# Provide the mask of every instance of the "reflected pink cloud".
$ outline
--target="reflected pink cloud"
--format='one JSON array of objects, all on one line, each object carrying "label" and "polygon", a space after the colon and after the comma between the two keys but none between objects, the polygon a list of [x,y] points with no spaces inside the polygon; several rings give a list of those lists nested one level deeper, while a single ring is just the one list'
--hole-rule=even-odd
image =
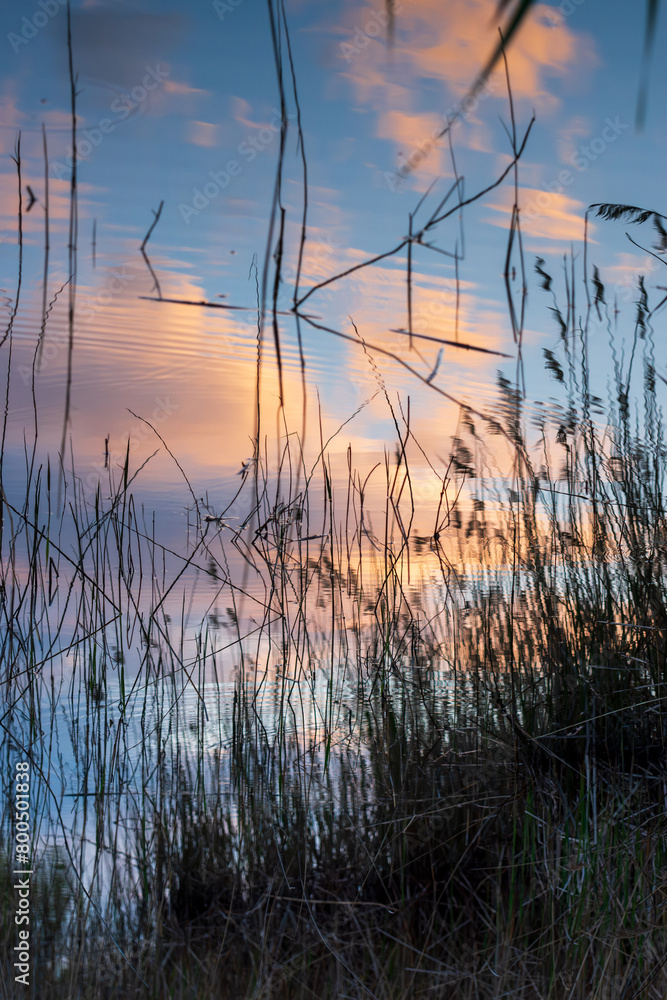
[{"label": "reflected pink cloud", "polygon": [[[586,207],[583,203],[564,194],[526,187],[521,187],[520,192],[521,218],[522,233],[534,239],[545,239],[551,241],[562,241],[568,244],[583,240],[584,232],[584,216]],[[504,202],[497,202],[490,205],[500,216],[490,217],[487,221],[496,226],[506,227],[508,219],[512,212],[513,196],[512,191],[506,191]],[[589,223],[589,238],[594,234],[593,226]]]},{"label": "reflected pink cloud", "polygon": [[186,129],[186,141],[191,144],[199,146],[212,148],[217,146],[219,142],[219,125],[202,121],[192,120],[188,122]]},{"label": "reflected pink cloud", "polygon": [[[373,16],[373,7],[359,6],[345,13],[345,29],[335,29],[341,39],[341,74],[352,84],[359,102],[377,112],[378,118],[375,134],[411,151],[419,149],[434,132],[431,114],[416,110],[415,104],[424,79],[446,82],[449,94],[439,109],[441,130],[458,108],[458,101],[467,94],[481,65],[485,63],[497,42],[496,0],[454,0],[444,6],[439,0],[415,0],[400,6],[396,41],[391,50],[387,49],[384,32],[364,32],[363,27]],[[512,43],[509,62],[513,94],[516,99],[528,98],[532,106],[540,110],[553,110],[559,103],[548,87],[548,77],[569,75],[583,64],[590,65],[596,61],[591,44],[587,37],[573,31],[563,18],[554,18],[550,7],[538,4]],[[484,127],[472,113],[464,116],[474,121],[477,127],[458,134],[456,142],[477,150],[488,150],[489,140],[477,133]],[[491,93],[506,101],[505,73],[496,70],[488,84]],[[440,150],[437,156],[430,152],[415,168],[415,172],[436,172]]]}]

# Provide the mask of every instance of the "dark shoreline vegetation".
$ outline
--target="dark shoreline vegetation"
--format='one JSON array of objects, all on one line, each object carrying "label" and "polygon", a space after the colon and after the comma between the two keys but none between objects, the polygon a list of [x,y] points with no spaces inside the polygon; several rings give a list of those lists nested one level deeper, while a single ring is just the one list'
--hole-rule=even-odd
[{"label": "dark shoreline vegetation", "polygon": [[[535,266],[561,341],[544,359],[560,402],[528,404],[519,363],[515,383],[500,375],[493,414],[460,405],[460,421],[440,483],[432,529],[419,535],[411,469],[424,458],[410,428],[409,407],[394,403],[361,330],[346,336],[364,350],[394,420],[398,444],[385,460],[386,507],[369,514],[365,473],[351,466],[347,483],[335,484],[325,443],[312,466],[303,458],[303,438],[284,427],[278,463],[270,463],[258,413],[254,460],[243,468],[236,504],[246,503],[243,524],[233,528],[193,495],[188,555],[169,550],[131,495],[138,469],[129,446],[123,467],[92,495],[62,461],[40,465],[27,445],[24,497],[2,481],[0,628],[4,711],[0,720],[5,789],[1,844],[3,996],[51,998],[171,997],[176,998],[516,998],[562,1000],[663,998],[667,992],[667,781],[665,777],[667,584],[664,429],[656,389],[653,316],[641,278],[628,358],[598,272],[572,259],[564,267],[565,304],[561,306],[543,260]],[[18,753],[31,762],[33,842],[30,989],[13,981],[15,824],[9,782]],[[257,324],[273,333],[280,361],[279,297],[285,228],[275,202]],[[407,336],[413,337],[414,253],[428,248],[422,238],[485,192],[466,200],[458,178],[419,234],[411,221],[407,252]],[[210,580],[227,611],[222,639],[205,618],[192,644],[187,641],[188,584],[196,572]],[[516,209],[510,227],[506,272],[511,325],[520,349],[527,282]],[[609,340],[614,377],[606,404],[591,393],[588,342],[593,328]],[[654,224],[663,239],[662,216],[621,206],[594,206],[602,218]],[[76,273],[76,161],[74,157],[69,253]],[[422,560],[438,571],[420,593],[409,581]],[[528,135],[518,142],[512,109],[510,182]],[[296,321],[325,331],[301,312],[300,262],[293,297]],[[181,622],[167,613],[168,598],[183,593]],[[220,664],[231,648],[237,668],[228,681]],[[46,295],[33,379],[50,311]],[[279,65],[292,81],[286,32]],[[3,347],[10,349],[18,292]],[[420,375],[423,392],[439,391],[432,378]],[[304,206],[301,252],[308,236]],[[509,275],[519,268],[518,296]],[[574,300],[583,281],[583,308]]]},{"label": "dark shoreline vegetation", "polygon": [[[245,472],[243,485],[257,501],[253,526],[227,534],[217,521],[198,521],[204,543],[195,557],[230,595],[230,643],[235,632],[240,666],[233,686],[215,683],[216,656],[204,632],[196,656],[187,657],[161,602],[181,571],[166,573],[163,549],[141,522],[131,498],[130,454],[118,484],[88,500],[70,476],[58,514],[56,475],[40,472],[22,510],[3,500],[3,754],[8,775],[18,746],[27,748],[38,793],[32,804],[49,848],[34,861],[34,996],[320,997],[365,996],[659,997],[665,989],[667,867],[664,764],[667,523],[663,499],[665,450],[656,396],[652,330],[637,328],[637,358],[618,370],[614,404],[604,427],[596,428],[590,412],[601,403],[588,395],[584,331],[562,339],[562,363],[551,353],[546,362],[563,392],[563,405],[534,419],[543,449],[527,444],[522,394],[501,378],[498,408],[485,427],[514,445],[514,476],[501,488],[489,472],[482,430],[465,410],[446,482],[476,479],[473,510],[443,498],[433,535],[412,537],[396,516],[410,488],[407,424],[393,460],[387,459],[387,532],[370,563],[363,541],[363,494],[352,475],[342,519],[324,457],[312,476],[286,446],[278,491],[261,463]],[[235,545],[265,582],[266,614],[262,627],[277,652],[259,662],[256,629],[246,639],[236,609],[243,587],[230,580],[225,546]],[[440,561],[444,602],[436,612],[407,593],[406,562],[427,550]],[[65,707],[72,731],[78,804],[73,831],[58,775],[55,716]],[[5,862],[4,955],[14,947],[11,865]],[[61,675],[57,652],[68,647],[68,608],[76,607],[72,666]],[[643,382],[643,415],[629,404],[629,365]],[[131,645],[141,648],[140,668],[130,682],[123,668]],[[139,613],[139,592],[152,578],[152,611]],[[225,731],[215,703],[233,703]],[[219,752],[212,754],[211,721],[220,727]],[[6,852],[13,839],[7,808],[3,824]],[[312,629],[324,603],[330,627]],[[182,708],[189,689],[195,691],[195,714]],[[140,742],[129,720],[141,717]]]}]

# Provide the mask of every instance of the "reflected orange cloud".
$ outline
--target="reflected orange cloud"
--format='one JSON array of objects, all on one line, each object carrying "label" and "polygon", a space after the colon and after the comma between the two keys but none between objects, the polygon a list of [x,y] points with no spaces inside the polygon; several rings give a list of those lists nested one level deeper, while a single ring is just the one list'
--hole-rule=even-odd
[{"label": "reflected orange cloud", "polygon": [[[444,80],[459,97],[466,93],[497,43],[497,0],[451,0],[446,5],[439,0],[412,0],[402,5],[399,15],[401,29],[400,38],[408,37],[408,42],[397,42],[393,59],[412,69],[413,77]],[[552,101],[542,85],[545,73],[566,74],[584,55],[591,56],[589,41],[571,30],[563,19],[554,20],[549,5],[537,4],[512,42],[509,58],[512,87],[515,97]],[[378,64],[386,58],[384,45],[375,43],[361,47],[350,75],[360,81],[373,79],[378,73]],[[346,19],[363,30],[363,22],[372,20],[373,8],[365,5],[350,12]]]},{"label": "reflected orange cloud", "polygon": [[[390,110],[382,113],[379,117],[376,133],[379,138],[391,139],[399,145],[397,156],[400,163],[424,143],[424,138],[438,133],[443,128],[442,119],[436,115],[425,113],[419,114]],[[434,145],[425,165],[426,171],[434,175],[447,176],[451,173],[446,168],[446,147],[442,145]]]},{"label": "reflected orange cloud", "polygon": [[[410,49],[414,64],[420,75],[444,79],[461,95],[468,91],[475,68],[484,65],[496,41],[497,26],[494,14],[497,7],[495,0],[457,0],[444,6],[436,0],[420,0],[406,9],[406,17],[419,22],[417,43]],[[562,22],[555,23],[548,15],[546,5],[538,5],[513,42],[509,54],[510,72],[513,91],[516,97],[547,98],[541,82],[545,69],[563,74],[579,55],[580,44],[571,30]],[[434,25],[439,25],[434,40],[432,30]]]},{"label": "reflected orange cloud", "polygon": [[[150,278],[133,256],[126,265],[98,268],[96,285],[78,284],[71,428],[75,456],[83,477],[104,478],[103,457],[106,437],[114,468],[122,465],[129,433],[134,469],[158,450],[141,474],[142,486],[157,489],[174,480],[173,462],[152,430],[129,410],[153,423],[193,482],[214,484],[238,471],[251,454],[255,418],[256,334],[253,315],[147,300],[140,296],[151,294]],[[394,439],[389,408],[378,379],[382,379],[398,415],[397,392],[405,407],[408,394],[413,397],[411,427],[430,456],[449,453],[449,436],[459,417],[458,405],[437,395],[393,363],[358,346],[342,342],[333,352],[350,396],[342,407],[338,397],[321,407],[322,432],[336,477],[345,478],[348,444],[364,474],[383,457],[386,438]],[[435,361],[438,345],[419,344],[419,354],[408,351],[407,340],[391,333],[389,323],[396,324],[404,289],[397,270],[381,267],[351,288],[350,304],[362,338],[392,348],[424,374]],[[262,425],[271,461],[276,457],[277,434],[302,433],[303,393],[293,324],[285,318],[282,327],[284,418],[279,412],[279,383],[271,330],[267,328],[261,379]],[[40,421],[42,444],[57,450],[60,440],[67,339],[66,297],[60,297],[47,324],[43,367],[37,374],[37,395],[44,419]],[[314,385],[320,380],[327,399],[329,362],[322,362],[322,334],[305,331],[308,396],[307,466],[316,459],[320,448],[318,400]],[[27,420],[29,368],[39,329],[39,295],[30,305],[26,297],[16,364],[16,381],[25,376],[21,404],[10,415],[19,430]],[[459,369],[467,382],[461,397],[469,397],[469,384],[486,385],[490,399],[496,361],[447,351],[443,365],[450,383]],[[487,345],[504,337],[476,307],[472,285],[461,289],[466,334],[471,336],[475,323],[484,323],[484,335],[476,338]],[[451,322],[453,303],[440,304],[436,281],[416,288],[416,308],[427,310],[423,323],[441,323],[439,308]],[[207,297],[202,284],[177,272],[174,262],[155,258],[162,270],[171,263],[169,296],[197,302]],[[436,496],[425,472],[420,494],[423,506]],[[328,269],[328,257],[307,257],[308,270]],[[425,463],[415,451],[415,470]],[[437,315],[430,317],[427,307],[434,302]],[[344,256],[342,249],[333,247],[332,254]]]},{"label": "reflected orange cloud", "polygon": [[[359,405],[368,401],[359,419],[345,429],[333,450],[350,441],[356,455],[370,466],[383,459],[385,442],[396,437],[385,389],[398,416],[398,394],[406,407],[408,395],[411,399],[411,427],[430,458],[447,453],[461,411],[456,399],[492,413],[496,400],[495,375],[502,358],[444,347],[441,354],[439,344],[415,338],[411,351],[408,337],[394,331],[407,326],[405,259],[397,259],[394,264],[376,265],[361,270],[342,280],[339,291],[346,310],[335,326],[346,335],[356,339],[353,321],[358,331],[358,341],[341,343],[340,355],[347,385],[356,387]],[[458,340],[513,355],[513,344],[506,311],[501,304],[477,299],[475,284],[461,279],[459,286]],[[456,336],[457,295],[454,278],[418,275],[413,284],[413,331],[451,340]],[[356,248],[337,249],[336,271],[367,259],[367,254]],[[433,374],[430,387],[375,347],[394,353],[424,378]],[[307,305],[315,312],[319,311],[320,295],[326,296],[326,289],[314,295]],[[446,399],[435,390],[440,385],[454,398]],[[335,314],[335,297],[329,304],[328,314]],[[417,456],[417,467],[424,464],[424,456]]]},{"label": "reflected orange cloud", "polygon": [[192,87],[188,84],[169,79],[164,82],[163,87],[165,93],[174,94],[180,96],[188,96],[200,94],[206,95],[210,93],[208,90]]},{"label": "reflected orange cloud", "polygon": [[[212,480],[235,473],[252,452],[255,411],[256,361],[256,330],[235,313],[140,298],[151,293],[150,280],[140,265],[132,261],[100,272],[97,286],[78,285],[75,333],[72,428],[75,455],[80,463],[98,467],[106,437],[113,457],[123,456],[129,433],[135,463],[139,465],[157,448],[161,451],[141,475],[144,484],[165,482],[165,463],[171,463],[156,435],[129,411],[153,423],[190,476],[200,481],[208,475]],[[49,413],[57,413],[62,405],[67,353],[66,307],[62,299],[47,324],[43,365],[36,378],[38,397]],[[301,431],[301,380],[293,338],[285,337],[283,381],[286,419],[290,430]],[[275,440],[279,393],[278,373],[271,344],[271,332],[267,330],[264,362],[261,373],[261,396],[266,435]],[[207,298],[203,287],[185,277],[172,276],[172,296],[197,302]],[[17,377],[27,379],[40,322],[32,321],[30,336],[23,338],[21,361],[17,362]],[[53,416],[43,422],[42,441],[56,447],[62,424]]]},{"label": "reflected orange cloud", "polygon": [[[157,451],[140,474],[136,486],[150,493],[156,505],[165,486],[185,504],[192,503],[188,488],[157,435],[140,418],[153,424],[191,481],[199,498],[207,490],[214,509],[221,509],[229,487],[220,485],[222,477],[233,479],[252,454],[255,421],[256,337],[253,315],[142,299],[152,293],[151,282],[135,249],[124,265],[99,266],[94,278],[81,279],[78,286],[71,429],[76,468],[88,488],[107,483],[104,456],[106,438],[115,479],[120,479],[129,434],[132,472]],[[455,401],[445,399],[389,360],[363,346],[334,341],[333,351],[326,335],[307,329],[304,336],[308,398],[305,462],[309,472],[320,451],[320,405],[315,383],[322,385],[321,422],[335,484],[346,490],[348,453],[362,480],[379,461],[368,490],[367,507],[373,531],[383,537],[386,496],[385,453],[393,469],[396,434],[384,387],[400,423],[410,395],[410,428],[440,474],[444,473],[462,412]],[[439,346],[422,342],[410,353],[406,338],[391,333],[391,327],[403,325],[405,313],[404,271],[389,266],[366,269],[348,283],[345,297],[362,337],[396,352],[425,375],[435,363]],[[272,465],[287,431],[298,456],[303,414],[303,394],[293,324],[287,317],[281,319],[285,413],[280,415],[278,376],[271,329],[266,330],[261,383],[262,433]],[[37,376],[41,442],[55,452],[60,444],[67,337],[67,303],[64,295],[54,308],[47,327],[43,367]],[[493,409],[496,359],[445,349],[439,384],[485,411]],[[481,344],[508,349],[509,334],[500,309],[476,300],[474,284],[463,281],[460,288],[460,336]],[[455,299],[443,295],[444,279],[423,276],[415,285],[415,328],[450,337],[454,320]],[[441,484],[413,443],[409,453],[416,515],[413,530],[421,536],[433,531]],[[362,251],[326,244],[324,232],[307,245],[303,271],[313,280],[363,257]],[[156,251],[153,262],[160,272],[169,271],[169,297],[199,302],[207,297],[203,283],[182,273],[182,263]],[[39,295],[24,298],[22,332],[16,355],[16,382],[28,368],[39,327]],[[11,412],[15,438],[29,422],[29,392],[24,382],[21,406]],[[404,489],[399,512],[406,526],[411,512],[410,490]],[[448,493],[451,503],[456,495],[455,483]],[[400,546],[400,529],[395,526],[394,537]],[[353,334],[349,321],[340,328]],[[340,384],[345,383],[345,400],[341,399]]]},{"label": "reflected orange cloud", "polygon": [[[459,279],[457,303],[457,287],[453,275],[431,276],[418,273],[418,256],[416,259],[412,290],[412,310],[413,330],[418,333],[450,340],[457,339],[487,349],[505,351],[508,347],[509,328],[500,319],[502,313],[500,308],[491,323],[489,303],[483,307],[475,295],[475,285],[464,278]],[[392,263],[378,264],[360,269],[332,286],[332,295],[340,295],[345,307],[345,316],[350,315],[365,338],[400,354],[409,340],[391,330],[407,328],[407,302],[406,261],[404,257],[394,257]],[[368,253],[355,248],[335,249],[325,267],[330,275],[368,259]],[[467,366],[476,366],[484,356],[477,353],[460,352]],[[308,300],[308,308],[318,313],[320,296],[326,295],[329,289],[323,289]],[[422,341],[418,346],[426,355],[437,354],[438,345]],[[347,320],[343,326],[348,333],[353,331]]]},{"label": "reflected orange cloud", "polygon": [[[521,223],[522,232],[525,236],[553,241],[582,241],[584,236],[584,215],[586,207],[583,203],[560,193],[546,191],[534,188],[522,187],[520,191]],[[507,227],[507,217],[512,214],[513,192],[508,190],[504,201],[489,205],[502,216],[490,217],[487,221],[496,226]],[[589,239],[593,228],[589,222]]]},{"label": "reflected orange cloud", "polygon": [[[359,101],[379,113],[376,135],[418,149],[433,132],[429,116],[414,112],[414,102],[424,79],[444,81],[449,89],[449,106],[442,106],[441,128],[459,100],[466,94],[497,43],[497,0],[451,0],[446,5],[439,0],[412,0],[401,6],[398,16],[400,30],[389,59],[383,33],[364,28],[375,23],[377,16],[372,5],[357,6],[345,14],[346,32],[339,27],[331,29],[341,40],[341,73],[354,87]],[[548,76],[570,74],[579,66],[596,61],[589,38],[572,31],[563,18],[555,19],[549,5],[537,4],[513,41],[508,55],[512,87],[515,99],[530,98],[531,105],[542,109],[553,107],[556,102],[547,85]],[[504,73],[497,70],[488,83],[488,91],[506,100]],[[462,141],[475,148],[486,149],[486,142],[467,129]],[[428,119],[428,127],[415,128],[420,118]],[[476,106],[465,117],[475,122]]]},{"label": "reflected orange cloud", "polygon": [[214,147],[218,145],[218,138],[219,126],[216,124],[195,120],[191,120],[187,123],[186,134],[186,141],[191,144],[203,147]]}]

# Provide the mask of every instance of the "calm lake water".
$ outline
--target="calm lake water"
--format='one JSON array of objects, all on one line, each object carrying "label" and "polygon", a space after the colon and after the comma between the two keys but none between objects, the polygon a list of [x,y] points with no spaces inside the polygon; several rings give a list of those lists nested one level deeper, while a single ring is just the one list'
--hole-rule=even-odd
[{"label": "calm lake water", "polygon": [[[72,4],[72,53],[77,82],[78,199],[71,405],[65,440],[82,480],[94,485],[106,463],[123,464],[129,434],[135,469],[158,449],[135,483],[142,500],[159,511],[170,533],[178,532],[190,495],[181,475],[144,419],[154,422],[199,496],[221,510],[234,493],[237,473],[252,453],[257,355],[257,280],[261,286],[280,140],[280,100],[272,54],[269,15],[263,5],[247,0],[231,4]],[[428,5],[410,4],[398,19],[393,49],[382,40],[380,8],[296,3],[288,9],[299,105],[288,91],[282,193],[285,224],[279,310],[290,308],[299,250],[304,191],[296,114],[300,111],[308,169],[308,226],[301,275],[301,290],[402,243],[420,198],[435,184],[412,222],[416,232],[459,176],[466,198],[495,180],[509,163],[507,90],[500,72],[453,129],[454,162],[447,139],[432,134],[462,106],[460,102],[495,38],[494,24],[478,29],[494,4],[458,1],[443,12],[441,28],[427,36]],[[382,354],[301,322],[307,403],[306,454],[316,457],[323,434],[337,478],[347,477],[347,446],[362,477],[396,445],[396,431],[385,394],[410,411],[411,430],[438,472],[443,472],[460,415],[456,400],[487,410],[496,404],[496,370],[514,379],[517,358],[503,280],[513,174],[460,217],[457,212],[425,238],[446,255],[415,245],[412,261],[413,331],[504,353],[505,358],[453,349],[427,340],[407,344],[407,323],[406,249],[317,292],[301,307],[319,323],[353,337],[393,352],[452,398],[446,400]],[[542,6],[517,42],[510,64],[519,133],[537,116],[519,177],[524,209],[524,258],[531,295],[523,333],[528,399],[547,401],[556,390],[542,367],[542,347],[558,349],[558,328],[532,274],[536,255],[544,256],[563,296],[562,255],[574,248],[580,277],[584,207],[595,200],[626,200],[640,181],[643,201],[660,208],[655,170],[645,177],[641,164],[649,155],[664,155],[651,121],[641,137],[631,126],[634,94],[621,86],[610,64],[627,14],[616,4],[614,27],[599,24],[589,3],[567,17],[555,7]],[[12,156],[20,132],[24,254],[21,291],[13,329],[4,481],[18,478],[24,444],[35,433],[29,371],[42,324],[46,188],[42,125],[47,142],[50,252],[45,286],[49,312],[35,385],[39,455],[56,454],[62,441],[68,362],[68,288],[68,255],[72,142],[65,7],[41,18],[26,4],[3,10],[3,111],[0,201],[4,229],[0,266],[7,321],[16,307],[18,178]],[[263,428],[275,454],[277,430],[301,434],[304,401],[296,323],[288,314],[279,318],[285,415],[278,416],[278,377],[270,323],[263,334],[262,396]],[[631,323],[634,271],[644,269],[649,286],[660,281],[658,262],[628,244],[622,227],[591,226],[592,256]],[[609,340],[603,322],[591,347],[600,363],[599,395],[605,398]],[[415,450],[411,472],[427,494],[435,489],[425,456]],[[163,201],[163,209],[147,246],[159,289],[138,249]],[[511,297],[520,300],[520,258],[512,257]],[[243,307],[242,311],[181,304],[205,302]],[[558,192],[557,177],[567,167],[571,176]],[[585,142],[593,150],[577,168]]]},{"label": "calm lake water", "polygon": [[[33,449],[45,480],[47,461],[56,480],[62,446],[70,496],[93,505],[97,486],[105,499],[122,483],[128,447],[136,525],[163,546],[161,569],[152,568],[177,641],[194,647],[203,629],[230,628],[228,581],[242,580],[243,598],[232,611],[252,631],[273,599],[269,577],[246,563],[259,518],[235,539],[253,509],[252,462],[259,399],[261,455],[269,489],[287,506],[281,523],[298,557],[318,564],[333,520],[340,544],[351,537],[373,576],[387,524],[398,549],[408,528],[405,591],[437,611],[443,568],[431,540],[453,528],[450,557],[456,561],[456,525],[445,513],[456,498],[462,517],[474,519],[480,503],[501,516],[511,502],[510,453],[502,436],[478,447],[482,415],[500,414],[496,373],[524,389],[527,424],[567,422],[569,399],[544,366],[544,349],[566,370],[581,363],[581,322],[589,315],[588,351],[596,416],[614,396],[614,365],[626,365],[633,349],[638,271],[654,305],[662,277],[645,227],[632,229],[641,247],[629,245],[623,224],[590,222],[588,278],[595,263],[605,287],[607,315],[587,307],[583,283],[583,220],[587,204],[614,199],[660,208],[659,170],[644,168],[665,155],[653,106],[642,134],[633,126],[635,91],[616,64],[619,38],[641,41],[640,27],[619,2],[603,24],[590,3],[569,12],[541,4],[509,53],[509,67],[519,143],[536,118],[517,172],[492,187],[511,163],[510,110],[504,73],[496,72],[473,100],[464,100],[496,37],[491,0],[449,3],[435,27],[429,4],[415,1],[398,14],[393,46],[386,43],[381,6],[288,3],[287,20],[294,70],[282,75],[284,107],[276,73],[268,8],[252,0],[203,5],[107,2],[71,8],[71,55],[76,84],[76,158],[73,151],[66,6],[45,14],[24,4],[3,10],[2,124],[0,153],[1,281],[6,334],[0,354],[0,375],[6,390],[2,485],[18,509],[25,498],[27,469]],[[430,228],[408,253],[406,236],[488,187],[484,196]],[[522,209],[522,241],[506,251],[516,181]],[[325,504],[305,528],[296,516],[308,480],[311,508]],[[298,272],[300,296],[337,275],[302,302],[300,325],[290,311]],[[552,291],[571,331],[572,352],[564,352]],[[395,474],[399,436],[404,439],[410,481]],[[76,551],[74,521],[60,529],[63,552]],[[667,376],[650,335],[639,348]],[[63,611],[74,640],[78,613],[73,606]],[[316,609],[325,633],[328,599],[325,591]],[[326,514],[326,494],[331,486],[337,510]],[[137,606],[145,612],[152,596],[146,587]],[[258,338],[258,301],[267,307]],[[656,64],[656,94],[666,70]],[[142,661],[131,641],[124,655]],[[468,460],[455,443],[465,437]],[[238,665],[230,652],[224,673]]]}]

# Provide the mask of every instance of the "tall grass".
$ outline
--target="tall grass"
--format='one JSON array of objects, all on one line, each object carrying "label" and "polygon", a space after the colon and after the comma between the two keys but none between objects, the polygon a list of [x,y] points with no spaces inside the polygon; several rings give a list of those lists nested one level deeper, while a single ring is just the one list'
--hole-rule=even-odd
[{"label": "tall grass", "polygon": [[[521,394],[503,378],[484,433],[468,411],[453,447],[442,496],[459,496],[439,511],[432,536],[413,536],[409,525],[410,457],[405,427],[393,462],[387,459],[384,535],[364,536],[359,478],[352,466],[342,514],[325,451],[310,470],[288,437],[277,470],[259,461],[245,479],[247,522],[232,532],[199,512],[199,539],[189,556],[169,555],[140,520],[131,496],[131,453],[117,481],[88,498],[69,472],[61,508],[55,507],[52,470],[38,470],[22,508],[3,496],[3,755],[9,775],[17,754],[29,757],[37,778],[33,809],[37,827],[34,996],[202,996],[433,996],[657,997],[665,993],[665,718],[664,449],[650,332],[638,340],[641,413],[633,403],[628,370],[619,366],[606,423],[592,419],[584,331],[568,331],[545,362],[563,393],[563,405],[527,419]],[[223,678],[218,635],[201,626],[190,656],[185,604],[181,622],[170,620],[164,600],[178,579],[186,589],[197,564],[229,595],[228,637],[238,666],[233,682]],[[406,585],[407,561],[422,552],[440,569],[441,582],[416,599]],[[12,818],[7,804],[3,820],[6,866],[2,936],[7,956],[13,945],[11,870]],[[501,488],[489,444],[493,431],[512,442],[512,474]],[[473,503],[466,505],[457,486],[474,478]],[[15,995],[10,968],[5,968],[6,995]]]}]

